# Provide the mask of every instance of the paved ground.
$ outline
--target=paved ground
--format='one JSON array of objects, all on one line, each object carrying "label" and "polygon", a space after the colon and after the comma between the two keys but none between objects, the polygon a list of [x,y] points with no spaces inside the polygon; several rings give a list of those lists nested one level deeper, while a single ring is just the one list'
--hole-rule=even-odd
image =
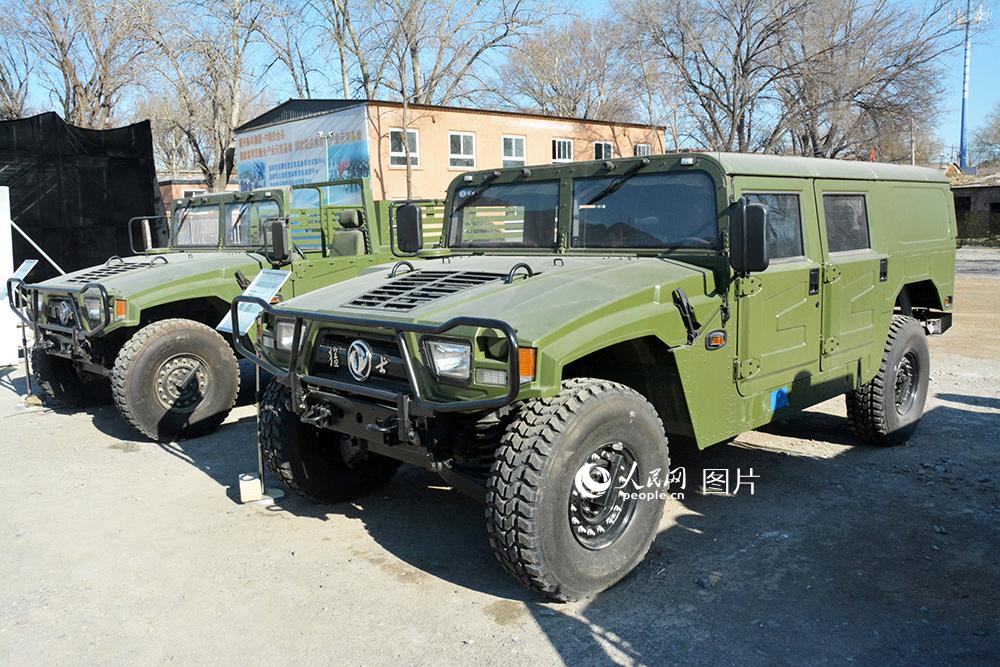
[{"label": "paved ground", "polygon": [[[542,604],[507,578],[487,548],[481,508],[417,469],[406,468],[382,494],[349,506],[317,507],[292,497],[271,508],[236,503],[236,474],[255,469],[253,407],[238,407],[227,427],[212,436],[168,447],[134,440],[110,408],[81,413],[18,408],[22,379],[12,370],[0,379],[0,450],[6,510],[0,518],[0,663],[425,664],[841,664],[996,663],[1000,644],[1000,251],[962,250],[955,329],[932,343],[932,396],[919,432],[908,446],[882,450],[853,445],[840,402],[829,402],[791,421],[675,461],[688,469],[688,497],[669,505],[650,555],[631,577],[594,600],[570,605]],[[725,498],[695,494],[703,468],[754,469],[757,494]]]}]

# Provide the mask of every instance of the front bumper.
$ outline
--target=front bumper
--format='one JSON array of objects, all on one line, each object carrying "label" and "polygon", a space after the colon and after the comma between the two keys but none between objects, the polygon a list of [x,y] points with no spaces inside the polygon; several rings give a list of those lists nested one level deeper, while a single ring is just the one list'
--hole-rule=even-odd
[{"label": "front bumper", "polygon": [[[111,322],[111,299],[107,289],[100,283],[87,283],[78,287],[47,287],[43,285],[31,285],[17,278],[12,278],[7,281],[7,303],[18,319],[34,330],[36,340],[40,340],[44,333],[55,334],[61,341],[70,345],[74,356],[80,352],[82,341],[97,335],[106,329]],[[52,322],[43,309],[43,294],[49,302],[57,298],[69,304],[72,312],[72,321],[65,323]],[[101,298],[101,318],[95,322],[88,319],[81,305],[83,296],[94,292]]]},{"label": "front bumper", "polygon": [[[321,388],[311,393],[321,400],[333,404],[341,410],[348,409],[360,417],[356,426],[344,423],[343,431],[371,439],[394,430],[400,441],[414,443],[420,442],[410,417],[452,412],[476,412],[498,409],[515,401],[520,391],[519,347],[516,332],[507,322],[493,318],[457,317],[438,325],[429,325],[276,307],[260,298],[241,296],[232,301],[231,310],[234,345],[241,354],[251,360],[290,388],[292,409],[299,411],[306,386]],[[440,335],[458,327],[472,327],[500,331],[507,344],[507,384],[505,393],[500,396],[463,400],[444,401],[432,400],[422,392],[411,349],[405,334]],[[399,391],[312,375],[300,370],[301,341],[310,339],[317,324],[332,324],[367,331],[391,332],[398,345],[407,380],[407,390]],[[253,304],[271,316],[293,321],[293,335],[287,368],[278,367],[246,344],[246,340],[238,335],[238,309],[241,304]],[[311,416],[301,412],[302,419],[309,421]]]}]

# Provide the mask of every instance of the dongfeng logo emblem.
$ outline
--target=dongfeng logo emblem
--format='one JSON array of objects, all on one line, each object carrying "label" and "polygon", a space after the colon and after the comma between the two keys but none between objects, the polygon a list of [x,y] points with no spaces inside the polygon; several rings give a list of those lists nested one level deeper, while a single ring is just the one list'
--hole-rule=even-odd
[{"label": "dongfeng logo emblem", "polygon": [[347,358],[348,364],[348,368],[351,374],[357,381],[362,382],[366,381],[369,377],[371,372],[373,355],[371,347],[364,340],[355,340],[349,345]]}]

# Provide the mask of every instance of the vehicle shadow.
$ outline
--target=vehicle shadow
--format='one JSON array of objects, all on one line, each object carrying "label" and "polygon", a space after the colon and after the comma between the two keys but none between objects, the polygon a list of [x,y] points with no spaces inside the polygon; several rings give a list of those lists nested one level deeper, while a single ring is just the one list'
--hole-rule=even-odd
[{"label": "vehicle shadow", "polygon": [[[86,408],[71,408],[46,400],[46,408],[61,414],[69,414],[84,413],[89,415],[95,428],[106,435],[118,439],[138,443],[154,443],[150,439],[133,429],[124,421],[112,403]],[[253,364],[241,359],[240,366],[240,384],[234,409],[254,405],[256,397],[256,387]],[[241,423],[246,420],[242,419],[235,422],[229,421],[213,433],[189,439],[182,442],[194,442],[214,436],[230,428],[236,423]],[[271,378],[264,373],[261,379],[262,388]],[[23,388],[23,378],[19,378],[21,382]]]},{"label": "vehicle shadow", "polygon": [[28,392],[27,382],[25,376],[20,372],[23,366],[16,366],[0,367],[0,389],[5,389],[19,396],[25,396]]},{"label": "vehicle shadow", "polygon": [[[515,583],[496,562],[485,537],[483,507],[444,487],[431,473],[407,467],[379,493],[349,505],[317,506],[292,496],[281,501],[271,510],[324,520],[333,513],[360,520],[379,546],[411,567],[454,584],[496,597],[535,622],[566,664],[793,663],[853,662],[896,664],[963,661],[989,663],[1000,649],[1000,558],[995,547],[1000,541],[995,514],[998,491],[996,476],[980,482],[982,470],[1000,465],[1000,421],[993,416],[940,405],[929,410],[910,445],[894,448],[851,447],[830,458],[771,451],[735,443],[693,453],[684,448],[673,454],[672,466],[684,466],[687,480],[684,500],[669,501],[660,531],[643,563],[621,583],[590,600],[563,605],[550,604]],[[828,438],[853,444],[846,421],[809,411],[781,425],[782,434],[803,439]],[[700,494],[705,469],[755,474],[753,495],[745,485],[732,497]],[[966,466],[972,448],[984,468]]]}]

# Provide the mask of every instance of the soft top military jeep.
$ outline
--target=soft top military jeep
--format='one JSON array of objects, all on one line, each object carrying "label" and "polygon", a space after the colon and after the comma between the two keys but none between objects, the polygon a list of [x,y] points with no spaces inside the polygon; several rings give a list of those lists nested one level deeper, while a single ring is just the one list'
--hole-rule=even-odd
[{"label": "soft top military jeep", "polygon": [[[260,406],[259,439],[273,472],[289,489],[319,501],[342,501],[386,481],[401,461],[427,466],[457,488],[485,497],[489,539],[501,563],[523,583],[556,600],[597,593],[621,579],[643,558],[655,534],[666,494],[658,492],[669,468],[666,434],[691,439],[702,448],[834,396],[846,395],[849,420],[858,438],[878,445],[906,441],[919,421],[928,388],[928,335],[950,326],[956,229],[948,182],[935,171],[901,166],[739,154],[680,154],[480,172],[460,176],[449,188],[440,246],[416,253],[440,260],[373,268],[356,278],[265,309],[263,324],[280,343],[243,352],[276,375]],[[421,214],[409,207],[397,215],[400,248],[417,252]]]},{"label": "soft top military jeep", "polygon": [[[373,201],[368,180],[345,180],[315,184],[268,188],[247,193],[225,192],[180,199],[173,204],[171,219],[140,218],[129,221],[135,257],[112,257],[103,264],[30,285],[22,282],[8,286],[11,306],[34,327],[35,341],[31,356],[35,380],[47,395],[68,406],[83,406],[113,400],[126,421],[152,440],[170,440],[209,432],[222,423],[234,404],[239,386],[239,367],[229,342],[213,329],[228,311],[230,302],[264,268],[283,268],[292,274],[281,296],[301,294],[358,274],[361,269],[389,259],[388,223],[391,203]],[[157,237],[165,237],[161,248]]]}]

